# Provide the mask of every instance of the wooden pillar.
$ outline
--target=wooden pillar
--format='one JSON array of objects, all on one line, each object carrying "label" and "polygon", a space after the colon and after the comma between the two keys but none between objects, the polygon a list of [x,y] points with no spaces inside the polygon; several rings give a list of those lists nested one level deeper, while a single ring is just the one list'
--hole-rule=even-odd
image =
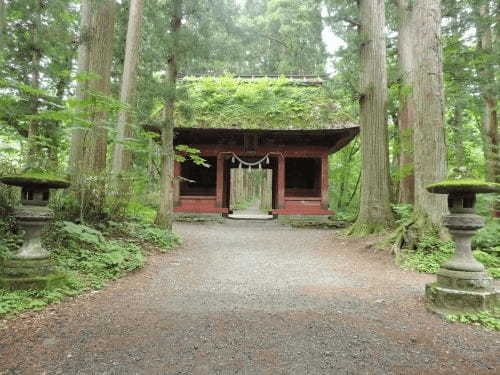
[{"label": "wooden pillar", "polygon": [[277,188],[277,208],[280,209],[285,208],[285,158],[282,154],[278,158],[278,165]]},{"label": "wooden pillar", "polygon": [[321,207],[325,209],[329,209],[329,178],[328,174],[329,170],[328,159],[328,154],[322,156],[321,161]]},{"label": "wooden pillar", "polygon": [[216,207],[221,208],[223,207],[223,200],[224,170],[224,155],[220,152],[217,157],[217,164],[216,169],[217,167],[216,176]]},{"label": "wooden pillar", "polygon": [[174,161],[174,182],[173,199],[174,207],[175,207],[179,206],[180,202],[180,181],[179,177],[181,176],[181,163],[177,161]]}]

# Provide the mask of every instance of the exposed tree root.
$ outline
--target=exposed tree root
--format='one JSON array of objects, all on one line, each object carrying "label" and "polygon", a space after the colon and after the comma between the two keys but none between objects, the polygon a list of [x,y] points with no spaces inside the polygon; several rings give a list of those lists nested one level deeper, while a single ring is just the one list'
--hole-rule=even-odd
[{"label": "exposed tree root", "polygon": [[390,247],[391,253],[398,256],[402,249],[411,250],[415,250],[423,237],[427,236],[431,233],[438,233],[443,240],[449,240],[449,235],[443,227],[438,226],[431,222],[427,215],[417,212],[400,224],[392,234],[384,242],[385,247]]},{"label": "exposed tree root", "polygon": [[351,236],[360,237],[386,232],[390,227],[390,221],[380,221],[360,220],[358,219],[348,230],[347,234]]}]

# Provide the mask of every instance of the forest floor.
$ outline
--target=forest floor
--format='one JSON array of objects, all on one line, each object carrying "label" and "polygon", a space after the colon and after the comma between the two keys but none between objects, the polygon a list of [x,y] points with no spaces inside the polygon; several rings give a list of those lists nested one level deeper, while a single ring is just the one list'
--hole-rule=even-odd
[{"label": "forest floor", "polygon": [[100,291],[68,299],[41,312],[24,314],[12,321],[0,321],[0,374],[387,374],[498,374],[500,367],[500,335],[478,327],[449,323],[425,310],[422,296],[425,283],[433,280],[435,276],[400,270],[389,254],[370,248],[373,239],[345,239],[333,231],[314,229],[295,229],[272,222],[228,221],[223,224],[177,224],[175,230],[185,238],[183,246],[168,254],[150,256],[148,265]]}]

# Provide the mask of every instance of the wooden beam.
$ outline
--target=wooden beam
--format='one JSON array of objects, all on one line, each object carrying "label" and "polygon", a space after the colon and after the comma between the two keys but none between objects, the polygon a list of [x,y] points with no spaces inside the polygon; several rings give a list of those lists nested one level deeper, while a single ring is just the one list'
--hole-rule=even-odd
[{"label": "wooden beam", "polygon": [[224,188],[224,154],[220,153],[217,156],[217,164],[216,169],[217,167],[216,176],[216,207],[218,208],[222,208],[223,206]]},{"label": "wooden beam", "polygon": [[279,155],[281,156],[278,156],[278,166],[277,189],[277,209],[281,209],[285,208],[285,158],[283,155]]},{"label": "wooden beam", "polygon": [[174,207],[175,207],[179,206],[180,200],[180,181],[179,177],[181,177],[181,163],[177,161],[174,161],[174,184],[173,197],[173,201]]},{"label": "wooden beam", "polygon": [[329,178],[328,174],[329,170],[328,159],[328,154],[325,154],[321,159],[321,206],[324,210],[329,208]]}]

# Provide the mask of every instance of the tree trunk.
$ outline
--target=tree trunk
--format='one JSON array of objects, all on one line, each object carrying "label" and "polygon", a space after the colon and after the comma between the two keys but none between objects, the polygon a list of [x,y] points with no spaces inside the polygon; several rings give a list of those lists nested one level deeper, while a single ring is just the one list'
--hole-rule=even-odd
[{"label": "tree trunk", "polygon": [[[481,59],[487,62],[480,67],[480,74],[481,80],[480,87],[484,103],[483,122],[484,133],[486,137],[485,147],[487,178],[490,181],[494,181],[499,182],[500,176],[499,165],[500,161],[499,156],[498,133],[497,99],[495,94],[495,74],[492,62],[487,59]],[[493,33],[491,19],[491,12],[488,0],[481,0],[479,10],[479,16],[476,27],[478,34],[478,47],[479,51],[488,56],[493,56]]]},{"label": "tree trunk", "polygon": [[[116,10],[116,4],[114,0],[90,0],[91,7],[90,10],[91,15],[90,30],[91,39],[88,60],[88,72],[98,77],[89,81],[89,90],[100,95],[108,96],[111,94],[110,87],[110,82],[112,63],[113,49],[114,29]],[[90,120],[93,125],[88,134],[85,144],[85,162],[86,170],[94,174],[100,174],[104,172],[106,167],[107,135],[106,125],[105,123],[108,117],[108,113],[97,104],[91,109]]]},{"label": "tree trunk", "polygon": [[362,235],[381,231],[392,225],[393,218],[390,206],[390,201],[387,114],[387,88],[386,49],[384,29],[385,25],[385,6],[383,0],[360,0],[358,4],[360,9],[361,63],[360,88],[360,109],[362,164],[362,186],[360,211],[357,220],[350,233]]},{"label": "tree trunk", "polygon": [[0,0],[0,58],[2,58],[4,53],[5,44],[6,38],[6,9],[5,0]]},{"label": "tree trunk", "polygon": [[139,56],[141,29],[143,17],[143,0],[131,0],[130,7],[128,25],[124,66],[122,80],[120,100],[125,107],[118,115],[116,143],[114,147],[112,169],[112,174],[116,176],[115,187],[118,193],[127,198],[130,193],[130,184],[120,175],[132,168],[132,156],[131,151],[126,149],[124,142],[133,136],[132,115],[135,104],[135,95],[137,80],[137,68],[139,60]]},{"label": "tree trunk", "polygon": [[401,173],[399,185],[399,202],[413,204],[415,197],[415,180],[413,168],[413,128],[415,120],[415,112],[414,103],[411,99],[411,94],[413,89],[412,74],[413,54],[414,32],[411,7],[409,0],[398,0],[399,25],[398,36],[398,56],[399,72],[401,81],[400,98],[400,105],[398,119],[400,143],[400,148],[399,169]]},{"label": "tree trunk", "polygon": [[[88,84],[88,90],[95,95],[106,97],[111,96],[110,85],[110,80],[112,64],[114,29],[116,9],[116,4],[114,0],[91,0],[89,4],[91,17],[89,32],[91,38],[89,42],[88,71],[96,77],[91,79]],[[92,125],[85,135],[84,166],[85,175],[92,177],[92,183],[86,185],[86,190],[90,194],[86,195],[93,198],[89,202],[96,218],[102,217],[104,209],[105,187],[106,157],[107,153],[107,135],[106,123],[108,119],[108,113],[99,102],[95,96],[90,99],[96,103],[90,108],[89,119]]]},{"label": "tree trunk", "polygon": [[414,146],[415,194],[415,213],[427,215],[433,224],[441,224],[442,217],[447,211],[447,201],[445,196],[428,192],[425,187],[447,177],[447,162],[444,125],[444,98],[441,41],[441,9],[439,0],[416,0],[414,7],[415,30],[419,30],[419,36],[415,40],[414,60],[415,64],[412,97],[415,104],[415,126],[413,134]]},{"label": "tree trunk", "polygon": [[454,107],[453,113],[453,117],[451,121],[451,125],[453,132],[453,142],[455,153],[455,158],[454,162],[457,167],[462,167],[466,165],[466,160],[464,142],[463,114],[464,108],[464,104],[459,99]]},{"label": "tree trunk", "polygon": [[[36,90],[40,89],[40,65],[42,54],[39,37],[39,31],[41,20],[42,5],[40,1],[36,1],[31,29],[31,67],[32,67],[30,83],[32,88]],[[33,119],[28,122],[28,145],[26,159],[26,167],[31,168],[41,168],[45,167],[44,160],[45,159],[41,153],[41,143],[40,124],[38,120],[33,120]],[[39,98],[37,94],[32,94],[31,97],[31,110],[30,108],[31,115],[37,115],[39,110]]]},{"label": "tree trunk", "polygon": [[[80,75],[88,73],[89,51],[91,14],[90,11],[90,0],[81,0],[80,11],[80,31],[77,64],[77,73]],[[80,177],[76,175],[83,169],[85,129],[76,128],[72,130],[68,173],[72,176],[73,184],[80,185],[76,180]],[[77,83],[75,95],[76,99],[80,101],[84,100],[88,84],[87,80],[80,79]]]},{"label": "tree trunk", "polygon": [[174,139],[174,108],[176,97],[177,65],[177,58],[179,42],[179,31],[181,26],[182,10],[182,0],[172,0],[171,4],[170,33],[171,41],[169,54],[167,58],[167,65],[166,100],[164,112],[164,120],[161,129],[161,138],[162,142],[161,151],[161,159],[162,163],[161,172],[161,181],[160,204],[156,219],[156,224],[167,230],[172,230],[173,220],[173,198],[174,180],[173,176],[174,158],[173,137]]}]

